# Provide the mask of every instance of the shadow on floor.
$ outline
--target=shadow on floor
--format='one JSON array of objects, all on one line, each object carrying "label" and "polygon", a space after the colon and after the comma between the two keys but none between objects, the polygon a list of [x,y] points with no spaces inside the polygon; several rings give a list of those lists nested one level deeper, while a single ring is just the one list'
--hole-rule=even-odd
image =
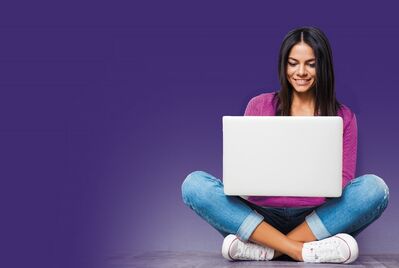
[{"label": "shadow on floor", "polygon": [[[198,268],[213,267],[217,268],[228,267],[314,267],[343,267],[343,265],[335,264],[308,264],[294,261],[288,257],[284,256],[272,261],[248,261],[230,262],[224,259],[221,255],[221,253],[213,252],[208,252],[188,251],[184,252],[178,251],[154,251],[135,254],[123,254],[111,256],[107,259],[107,267],[112,268],[149,267],[147,268],[156,267],[168,268],[171,267],[176,268],[189,267]],[[399,254],[388,254],[386,255],[362,255],[353,263],[347,267],[382,267],[395,268],[399,267]]]}]

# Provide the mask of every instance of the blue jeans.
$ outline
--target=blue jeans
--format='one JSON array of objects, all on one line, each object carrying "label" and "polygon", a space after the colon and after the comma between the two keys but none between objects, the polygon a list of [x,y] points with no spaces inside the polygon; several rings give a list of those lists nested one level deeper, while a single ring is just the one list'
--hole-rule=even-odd
[{"label": "blue jeans", "polygon": [[225,196],[223,188],[223,182],[211,175],[202,171],[195,171],[188,175],[182,185],[182,195],[184,203],[217,230],[225,237],[229,234],[235,234],[243,241],[248,241],[252,233],[263,220],[285,234],[289,232],[305,220],[314,235],[318,240],[332,236],[338,233],[348,233],[354,236],[358,234],[374,221],[379,218],[387,206],[389,198],[389,189],[383,180],[378,176],[369,174],[358,177],[350,181],[343,190],[342,196],[338,198],[330,198],[322,205],[315,207],[305,207],[283,208],[258,206],[238,196]]}]

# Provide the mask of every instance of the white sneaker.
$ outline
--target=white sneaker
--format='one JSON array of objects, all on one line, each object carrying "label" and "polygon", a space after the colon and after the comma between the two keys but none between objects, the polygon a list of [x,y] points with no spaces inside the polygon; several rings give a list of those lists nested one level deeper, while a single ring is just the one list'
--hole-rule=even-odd
[{"label": "white sneaker", "polygon": [[304,262],[317,263],[345,263],[347,264],[353,262],[357,259],[359,253],[358,246],[356,241],[353,237],[348,234],[341,233],[334,236],[318,241],[304,243],[302,251],[302,257]]},{"label": "white sneaker", "polygon": [[250,242],[245,243],[245,242],[240,241],[238,237],[234,235],[230,234],[231,235],[226,236],[223,242],[222,252],[223,257],[231,261],[238,260],[249,260],[264,261],[271,260],[274,255],[274,250],[270,248],[261,246]]}]

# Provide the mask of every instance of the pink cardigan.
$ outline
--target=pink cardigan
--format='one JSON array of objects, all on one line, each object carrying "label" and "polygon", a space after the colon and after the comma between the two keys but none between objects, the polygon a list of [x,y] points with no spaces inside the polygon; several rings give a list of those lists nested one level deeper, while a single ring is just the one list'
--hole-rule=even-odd
[{"label": "pink cardigan", "polygon": [[[343,117],[343,174],[342,187],[344,188],[349,181],[354,178],[356,169],[357,145],[357,123],[355,114],[346,106],[342,105],[341,109],[338,112],[338,116]],[[270,207],[292,207],[319,206],[325,202],[325,198],[319,197],[278,197],[256,196],[249,196],[248,201],[259,206]],[[263,93],[251,99],[248,104],[245,111],[245,116],[275,116],[277,107],[276,101],[273,101],[273,96],[278,92],[274,92],[270,93]]]}]

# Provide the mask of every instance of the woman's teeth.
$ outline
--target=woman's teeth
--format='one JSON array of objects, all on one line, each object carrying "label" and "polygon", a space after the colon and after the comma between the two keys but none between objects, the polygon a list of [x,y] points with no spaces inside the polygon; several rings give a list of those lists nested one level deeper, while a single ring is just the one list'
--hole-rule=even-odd
[{"label": "woman's teeth", "polygon": [[297,84],[302,85],[307,84],[310,80],[311,79],[307,80],[303,79],[297,79],[299,80],[295,80]]}]

